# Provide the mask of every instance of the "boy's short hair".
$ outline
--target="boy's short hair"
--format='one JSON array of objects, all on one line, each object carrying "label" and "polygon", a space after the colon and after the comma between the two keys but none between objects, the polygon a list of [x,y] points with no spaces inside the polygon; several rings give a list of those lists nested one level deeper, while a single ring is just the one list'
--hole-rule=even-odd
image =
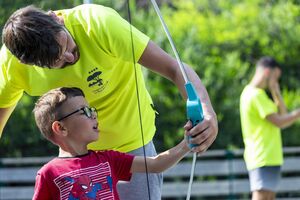
[{"label": "boy's short hair", "polygon": [[5,24],[3,28],[2,37],[2,41],[12,54],[18,58],[22,62],[28,64],[33,64],[42,67],[51,67],[60,56],[61,48],[57,40],[57,35],[59,32],[64,30],[64,26],[58,23],[49,15],[44,11],[37,8],[33,6],[27,6],[16,11],[11,15]]},{"label": "boy's short hair", "polygon": [[47,139],[53,142],[52,138],[53,134],[52,129],[52,123],[61,117],[60,107],[69,99],[72,97],[81,96],[85,97],[85,96],[82,90],[78,88],[74,87],[69,88],[67,87],[61,87],[59,88],[53,89],[48,92],[39,98],[35,105],[34,109],[33,111],[36,123],[43,136]]},{"label": "boy's short hair", "polygon": [[269,56],[263,56],[265,57],[261,57],[257,62],[256,66],[259,67],[274,69],[276,68],[280,68],[280,67],[276,60],[273,58]]}]

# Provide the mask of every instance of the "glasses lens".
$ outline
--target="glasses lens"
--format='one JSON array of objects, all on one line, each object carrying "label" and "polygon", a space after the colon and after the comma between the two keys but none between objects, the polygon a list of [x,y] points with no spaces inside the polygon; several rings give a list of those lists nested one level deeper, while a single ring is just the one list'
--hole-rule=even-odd
[{"label": "glasses lens", "polygon": [[97,112],[96,108],[92,108],[94,107],[90,108],[91,114],[92,114],[96,116],[97,116]]},{"label": "glasses lens", "polygon": [[84,107],[83,110],[85,115],[89,118],[93,117],[92,116],[92,113],[90,108],[88,107]]}]

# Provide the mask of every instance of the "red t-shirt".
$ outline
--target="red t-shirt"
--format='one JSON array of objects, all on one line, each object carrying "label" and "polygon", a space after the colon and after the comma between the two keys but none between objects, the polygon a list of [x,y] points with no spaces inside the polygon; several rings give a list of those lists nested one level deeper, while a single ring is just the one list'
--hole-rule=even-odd
[{"label": "red t-shirt", "polygon": [[35,190],[33,200],[89,200],[112,199],[119,200],[118,194],[116,189],[116,185],[119,180],[128,181],[130,180],[131,176],[130,170],[134,156],[114,151],[89,151],[88,154],[80,157],[70,158],[55,158],[42,167],[38,172],[36,178]]}]

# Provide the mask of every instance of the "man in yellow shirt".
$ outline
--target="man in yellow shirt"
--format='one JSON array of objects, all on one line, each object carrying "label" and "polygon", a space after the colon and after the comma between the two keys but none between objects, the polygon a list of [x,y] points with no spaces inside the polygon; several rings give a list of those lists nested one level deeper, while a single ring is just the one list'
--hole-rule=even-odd
[{"label": "man in yellow shirt", "polygon": [[[262,57],[258,62],[256,66],[256,72],[250,83],[245,87],[241,95],[240,102],[240,112],[243,137],[245,148],[244,157],[249,174],[251,190],[252,192],[252,200],[270,200],[275,199],[275,194],[280,178],[280,167],[283,163],[283,159],[281,135],[280,129],[289,126],[300,117],[300,108],[290,113],[288,113],[282,98],[278,81],[281,75],[281,71],[276,61],[270,57]],[[273,100],[268,97],[265,90],[270,90]]]},{"label": "man in yellow shirt", "polygon": [[[109,149],[132,153],[138,155],[143,155],[144,149],[147,156],[157,155],[152,140],[156,130],[155,125],[155,113],[152,100],[147,90],[143,79],[141,65],[169,79],[177,86],[181,93],[185,98],[184,83],[182,75],[175,59],[170,56],[155,44],[145,35],[133,27],[118,15],[113,9],[98,5],[85,4],[74,8],[47,13],[34,7],[25,7],[13,13],[4,26],[2,38],[4,44],[0,52],[0,132],[1,134],[8,119],[24,92],[33,96],[39,96],[51,89],[64,86],[69,87],[77,87],[83,90],[90,105],[97,108],[99,114],[98,119],[102,131],[99,140],[91,144],[89,148],[98,150]],[[193,150],[197,152],[203,152],[210,146],[217,136],[217,120],[206,90],[197,74],[189,66],[185,65],[188,76],[195,87],[201,99],[205,118],[202,122],[193,128],[189,122],[184,129],[195,138],[191,142],[200,145]],[[144,199],[147,186],[145,175],[135,175],[129,185],[122,184],[119,189],[121,199]],[[160,199],[162,176],[155,174],[149,174],[149,180],[151,199]],[[141,131],[144,137],[144,143],[142,140]],[[139,109],[141,113],[141,119],[139,115]]]}]

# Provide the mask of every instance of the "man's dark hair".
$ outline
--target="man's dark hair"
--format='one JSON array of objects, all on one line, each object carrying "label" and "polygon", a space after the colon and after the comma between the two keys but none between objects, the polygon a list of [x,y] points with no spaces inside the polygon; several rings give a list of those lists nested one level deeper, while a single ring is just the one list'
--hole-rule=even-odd
[{"label": "man's dark hair", "polygon": [[256,65],[258,67],[270,68],[272,69],[276,68],[280,68],[280,67],[276,60],[273,58],[269,56],[263,56],[265,57],[261,57],[258,61]]},{"label": "man's dark hair", "polygon": [[61,50],[61,48],[57,41],[57,35],[60,31],[64,30],[64,26],[58,23],[50,16],[45,12],[33,6],[27,6],[16,11],[11,15],[4,26],[2,36],[2,41],[12,54],[18,58],[22,62],[26,64],[33,64],[42,67],[48,67],[52,66],[59,57]]}]

